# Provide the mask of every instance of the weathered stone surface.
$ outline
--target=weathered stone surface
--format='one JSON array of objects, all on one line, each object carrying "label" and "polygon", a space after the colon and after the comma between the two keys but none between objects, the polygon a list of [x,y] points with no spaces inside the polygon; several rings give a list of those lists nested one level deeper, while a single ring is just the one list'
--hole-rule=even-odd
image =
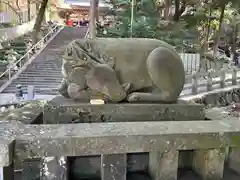
[{"label": "weathered stone surface", "polygon": [[199,120],[205,120],[205,115],[204,106],[197,104],[188,102],[180,101],[176,104],[124,104],[114,104],[94,105],[87,103],[74,102],[74,101],[66,99],[62,97],[57,97],[45,105],[44,110],[44,124],[72,123],[101,122],[115,122],[138,121],[169,121],[174,120],[178,121]]},{"label": "weathered stone surface", "polygon": [[0,114],[0,120],[3,121],[9,122],[12,121],[17,121],[21,123],[28,124],[41,124],[42,122],[42,118],[43,108],[44,102],[40,101],[31,101],[27,102],[21,103],[17,105],[16,104],[16,108],[7,110],[8,111],[2,112]]},{"label": "weathered stone surface", "polygon": [[228,119],[235,120],[239,120],[240,115],[240,111],[239,107],[240,109],[239,102],[238,104],[234,104],[229,106],[223,107],[216,107],[210,108],[206,110],[206,117],[207,119],[216,120],[221,120]]},{"label": "weathered stone surface", "polygon": [[101,180],[126,180],[127,170],[127,155],[125,154],[104,154],[102,155],[101,156]]},{"label": "weathered stone surface", "polygon": [[9,139],[0,139],[0,167],[6,167],[12,164],[13,160],[13,144],[14,144],[13,140]]},{"label": "weathered stone surface", "polygon": [[180,122],[133,122],[111,123],[76,124],[54,125],[43,125],[39,126],[29,125],[18,125],[18,133],[16,137],[15,157],[21,158],[41,156],[73,156],[105,154],[120,153],[130,153],[149,152],[153,150],[161,151],[169,148],[169,142],[173,142],[174,146],[177,150],[214,148],[231,145],[235,146],[240,144],[238,140],[240,126],[238,122],[233,120],[228,120],[226,121],[204,121],[194,122],[190,121]]},{"label": "weathered stone surface", "polygon": [[153,179],[154,180],[177,180],[178,164],[178,152],[175,148],[171,148],[168,150],[163,151],[165,152],[155,151],[151,151],[149,154],[149,173]]},{"label": "weathered stone surface", "polygon": [[200,175],[203,180],[218,180],[223,178],[224,165],[225,157],[226,153],[224,148],[220,149],[205,149],[195,150],[193,160],[193,166],[196,172]]}]

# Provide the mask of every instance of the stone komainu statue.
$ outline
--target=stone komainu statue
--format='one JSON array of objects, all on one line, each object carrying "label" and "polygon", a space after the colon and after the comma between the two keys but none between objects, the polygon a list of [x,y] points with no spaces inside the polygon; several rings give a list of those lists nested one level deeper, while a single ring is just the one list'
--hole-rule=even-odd
[{"label": "stone komainu statue", "polygon": [[172,103],[176,102],[183,88],[185,81],[185,72],[181,58],[171,45],[159,40],[154,39],[132,38],[98,38],[96,39],[81,39],[72,41],[66,49],[62,64],[62,71],[63,79],[59,89],[60,94],[67,98],[70,98],[75,100],[92,98],[97,96],[103,99],[115,102],[125,101],[132,102],[153,102]]}]

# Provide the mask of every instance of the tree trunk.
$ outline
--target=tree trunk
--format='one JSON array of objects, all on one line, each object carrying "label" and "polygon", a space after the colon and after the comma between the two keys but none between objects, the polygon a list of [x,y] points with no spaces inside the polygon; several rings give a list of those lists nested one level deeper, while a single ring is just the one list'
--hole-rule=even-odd
[{"label": "tree trunk", "polygon": [[95,38],[96,36],[96,3],[97,5],[96,1],[98,0],[90,0],[90,15],[89,30],[89,34],[90,38]]},{"label": "tree trunk", "polygon": [[22,24],[23,22],[23,17],[22,16],[24,15],[21,14],[21,10],[19,6],[19,0],[16,0],[16,4],[17,10],[18,14],[17,12],[19,19],[19,24]]},{"label": "tree trunk", "polygon": [[99,23],[99,0],[96,0],[96,22]]},{"label": "tree trunk", "polygon": [[170,0],[165,0],[164,9],[164,20],[169,20],[169,14],[170,4],[171,6]]},{"label": "tree trunk", "polygon": [[175,8],[174,19],[173,17],[174,21],[179,21],[180,13],[180,0],[175,0]]},{"label": "tree trunk", "polygon": [[207,28],[206,37],[204,45],[204,52],[207,52],[209,47],[209,43],[208,40],[209,42],[210,31],[210,27],[211,21],[210,17],[212,16],[212,10],[211,3],[208,8],[209,10],[209,14]]},{"label": "tree trunk", "polygon": [[28,21],[31,21],[31,4],[30,0],[27,0],[27,9],[28,17]]},{"label": "tree trunk", "polygon": [[44,17],[45,11],[47,6],[48,0],[42,0],[41,5],[41,6],[37,15],[37,16],[34,26],[32,35],[33,43],[33,44],[37,43],[38,39],[38,35],[41,29],[41,27]]},{"label": "tree trunk", "polygon": [[7,5],[18,17],[19,18],[19,22],[21,25],[22,21],[22,17],[20,11],[16,9],[7,1],[2,1],[0,4],[2,3]]},{"label": "tree trunk", "polygon": [[216,36],[215,44],[214,51],[214,58],[215,56],[215,55],[217,51],[219,42],[221,35],[222,24],[223,22],[224,14],[226,6],[226,5],[227,4],[223,3],[221,5],[221,12],[219,20],[219,26]]}]

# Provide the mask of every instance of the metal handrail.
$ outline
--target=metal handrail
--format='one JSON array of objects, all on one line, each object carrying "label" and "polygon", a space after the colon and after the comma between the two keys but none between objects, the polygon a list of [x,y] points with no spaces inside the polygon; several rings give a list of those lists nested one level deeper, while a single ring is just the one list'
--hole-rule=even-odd
[{"label": "metal handrail", "polygon": [[84,38],[87,38],[89,34],[89,27],[88,27],[85,35]]},{"label": "metal handrail", "polygon": [[11,72],[12,68],[13,68],[19,63],[20,63],[20,67],[19,69],[21,68],[23,64],[21,63],[24,58],[28,56],[28,54],[32,53],[32,51],[37,49],[39,44],[43,42],[44,42],[45,38],[46,38],[54,32],[54,30],[58,28],[58,25],[55,25],[45,36],[34,45],[18,60],[12,64],[11,65],[11,66],[0,75],[0,79],[1,78],[8,73],[8,80],[11,80],[9,79],[13,76],[11,76]]}]

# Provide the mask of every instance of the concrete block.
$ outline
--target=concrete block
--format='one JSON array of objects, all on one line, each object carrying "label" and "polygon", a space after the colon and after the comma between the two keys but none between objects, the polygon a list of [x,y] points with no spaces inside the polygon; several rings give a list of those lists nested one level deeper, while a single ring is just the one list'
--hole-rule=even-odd
[{"label": "concrete block", "polygon": [[200,150],[195,150],[193,160],[193,167],[196,172],[200,175],[203,180],[219,180],[223,178],[224,167],[225,157],[226,154],[224,149],[202,149]]},{"label": "concrete block", "polygon": [[103,154],[105,155],[101,155],[101,180],[126,180],[127,168],[127,155],[125,154]]},{"label": "concrete block", "polygon": [[170,150],[167,150],[164,152],[153,151],[149,153],[149,173],[153,180],[177,180],[178,162],[178,151],[175,149],[171,148]]}]

